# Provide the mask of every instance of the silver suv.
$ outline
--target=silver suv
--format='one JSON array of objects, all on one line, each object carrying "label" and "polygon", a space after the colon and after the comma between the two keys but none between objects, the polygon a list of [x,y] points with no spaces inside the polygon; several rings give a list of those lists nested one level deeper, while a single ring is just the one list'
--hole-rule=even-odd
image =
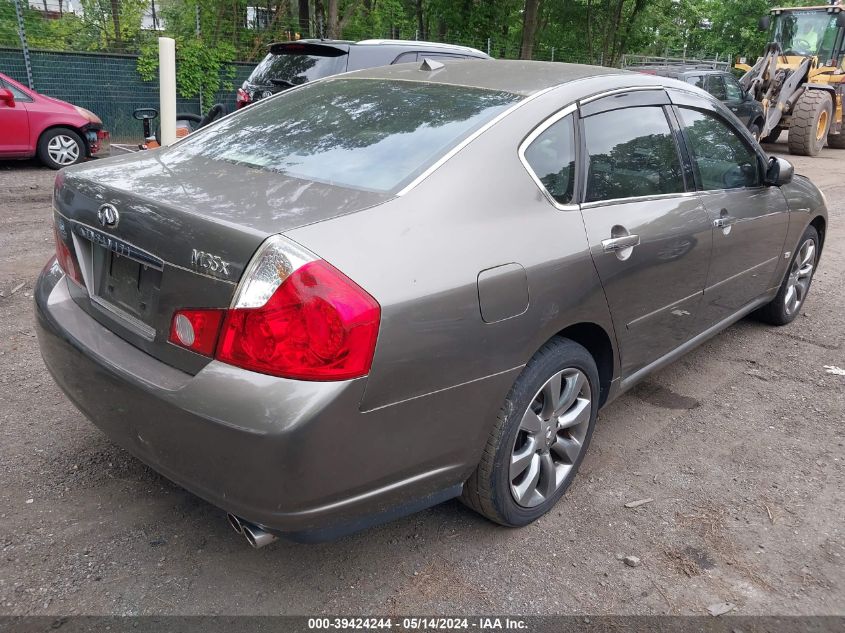
[{"label": "silver suv", "polygon": [[436,61],[452,61],[464,59],[491,59],[488,55],[477,49],[457,45],[420,41],[372,39],[357,42],[338,40],[305,39],[296,41],[270,44],[268,55],[262,60],[237,92],[236,108],[241,108],[260,99],[297,85],[343,72],[402,63],[416,62],[424,57]]}]

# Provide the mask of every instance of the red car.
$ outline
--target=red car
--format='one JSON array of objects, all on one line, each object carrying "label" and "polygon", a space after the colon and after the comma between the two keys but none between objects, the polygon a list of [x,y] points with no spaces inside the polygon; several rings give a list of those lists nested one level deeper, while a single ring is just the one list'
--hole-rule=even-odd
[{"label": "red car", "polygon": [[107,149],[109,136],[100,118],[90,111],[54,98],[48,97],[29,89],[0,72],[0,159],[24,159],[36,156],[48,167],[58,169],[74,164],[103,152]]}]

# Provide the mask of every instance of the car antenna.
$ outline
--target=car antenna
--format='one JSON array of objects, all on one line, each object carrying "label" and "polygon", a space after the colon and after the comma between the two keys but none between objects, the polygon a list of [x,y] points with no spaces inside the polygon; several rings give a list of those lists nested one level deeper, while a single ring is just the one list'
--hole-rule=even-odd
[{"label": "car antenna", "polygon": [[445,67],[443,63],[430,59],[424,58],[419,70],[424,71],[433,71],[438,70]]}]

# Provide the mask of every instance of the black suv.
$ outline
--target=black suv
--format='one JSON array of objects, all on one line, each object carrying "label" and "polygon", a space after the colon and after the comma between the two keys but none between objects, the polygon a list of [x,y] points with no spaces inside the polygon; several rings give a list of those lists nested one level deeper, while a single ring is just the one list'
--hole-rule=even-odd
[{"label": "black suv", "polygon": [[765,119],[763,106],[744,90],[731,73],[727,71],[692,67],[669,67],[636,67],[628,69],[644,73],[674,78],[696,86],[705,90],[724,103],[750,131],[756,140],[760,140],[760,135]]},{"label": "black suv", "polygon": [[270,44],[268,55],[262,60],[237,92],[236,108],[240,108],[255,101],[291,87],[324,77],[354,70],[401,63],[414,62],[426,58],[439,61],[463,59],[490,59],[488,55],[479,50],[467,47],[440,43],[398,40],[366,40],[357,42],[336,40],[303,39],[296,41]]}]

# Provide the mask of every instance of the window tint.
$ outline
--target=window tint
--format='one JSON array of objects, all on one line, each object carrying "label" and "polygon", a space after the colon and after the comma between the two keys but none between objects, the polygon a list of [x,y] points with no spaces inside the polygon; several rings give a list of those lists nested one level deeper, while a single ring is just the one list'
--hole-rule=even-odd
[{"label": "window tint", "polygon": [[414,62],[418,59],[416,52],[406,52],[399,55],[392,63],[395,64]]},{"label": "window tint", "polygon": [[652,195],[679,193],[685,190],[680,161],[670,126],[662,107],[640,107],[610,111],[583,119],[589,158],[589,167],[586,200],[593,201]]},{"label": "window tint", "polygon": [[707,78],[707,91],[713,95],[716,98],[722,101],[727,100],[727,95],[723,77],[719,75],[709,75]]},{"label": "window tint", "polygon": [[733,129],[715,115],[687,108],[681,108],[681,114],[686,130],[695,169],[704,190],[716,190],[760,186],[760,177],[757,155]]},{"label": "window tint", "polygon": [[727,100],[734,101],[742,100],[743,94],[738,82],[732,76],[725,76],[724,78],[726,90]]},{"label": "window tint", "polygon": [[687,83],[691,84],[699,88],[704,89],[704,83],[702,75],[691,75],[686,78]]},{"label": "window tint", "polygon": [[525,158],[531,168],[552,197],[560,204],[567,204],[572,202],[574,190],[575,164],[575,146],[573,117],[569,115],[554,123],[540,134],[529,146],[525,151]]},{"label": "window tint", "polygon": [[248,78],[248,82],[259,85],[272,85],[283,88],[303,84],[309,81],[345,72],[347,63],[347,55],[340,51],[330,51],[332,55],[312,55],[304,54],[290,50],[284,50],[277,53],[270,53],[261,61]]},{"label": "window tint", "polygon": [[224,161],[313,181],[366,190],[387,192],[397,189],[418,175],[462,140],[522,98],[511,93],[451,85],[368,79],[331,79],[324,82],[316,82],[262,101],[193,134],[163,153],[163,162],[199,157],[212,161]]}]

